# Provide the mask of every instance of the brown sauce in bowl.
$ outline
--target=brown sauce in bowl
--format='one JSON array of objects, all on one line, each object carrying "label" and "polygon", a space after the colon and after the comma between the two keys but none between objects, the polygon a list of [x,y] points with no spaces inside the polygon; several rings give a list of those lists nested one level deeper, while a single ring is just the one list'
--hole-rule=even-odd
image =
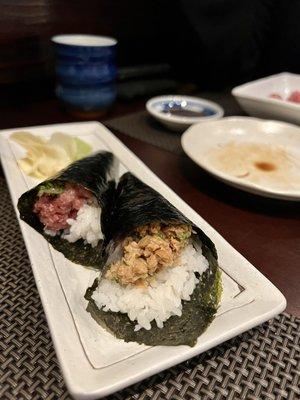
[{"label": "brown sauce in bowl", "polygon": [[240,143],[232,141],[225,144],[218,148],[213,149],[208,155],[211,165],[223,172],[234,177],[257,184],[264,187],[270,187],[282,190],[291,189],[300,189],[300,161],[289,153],[285,147],[272,144],[258,143]]},{"label": "brown sauce in bowl", "polygon": [[170,114],[175,116],[188,117],[200,117],[205,115],[205,113],[203,112],[191,110],[185,109],[169,109],[166,111],[164,111],[165,113]]},{"label": "brown sauce in bowl", "polygon": [[254,165],[256,168],[266,172],[270,171],[274,171],[277,167],[273,164],[269,162],[259,161],[260,162],[255,162]]}]

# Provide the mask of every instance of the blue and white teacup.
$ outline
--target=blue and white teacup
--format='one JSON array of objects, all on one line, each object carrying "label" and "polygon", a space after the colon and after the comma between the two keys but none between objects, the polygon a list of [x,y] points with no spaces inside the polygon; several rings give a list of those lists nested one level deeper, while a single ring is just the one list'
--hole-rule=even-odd
[{"label": "blue and white teacup", "polygon": [[116,95],[116,87],[115,83],[117,70],[116,69],[116,47],[117,41],[113,38],[102,36],[78,34],[68,34],[64,35],[57,35],[51,38],[55,46],[56,60],[56,75],[57,79],[56,90],[56,95],[64,104],[67,108],[75,111],[90,112],[96,112],[108,108],[115,101]]}]

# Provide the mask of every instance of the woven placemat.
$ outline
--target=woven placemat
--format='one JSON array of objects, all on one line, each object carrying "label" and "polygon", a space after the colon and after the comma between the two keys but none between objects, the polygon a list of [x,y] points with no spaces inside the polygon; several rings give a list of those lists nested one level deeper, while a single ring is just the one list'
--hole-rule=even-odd
[{"label": "woven placemat", "polygon": [[[272,400],[289,399],[300,399],[300,319],[285,313],[259,327],[201,355],[109,397],[110,400],[165,399],[179,400],[186,399],[201,400],[218,399],[268,399]],[[1,302],[0,325],[0,400],[10,400],[71,399],[64,384],[53,347],[43,310],[35,284],[27,254],[10,199],[5,180],[0,177],[0,290]]]},{"label": "woven placemat", "polygon": [[[114,129],[127,135],[158,147],[178,155],[182,154],[183,152],[181,144],[181,133],[169,131],[169,130],[158,122],[145,111],[141,111],[120,117],[108,120],[103,123],[108,127]],[[245,115],[234,98],[227,90],[225,93],[213,93],[209,92],[199,94],[199,96],[216,102],[220,104],[224,108],[225,116],[238,115]]]},{"label": "woven placemat", "polygon": [[175,154],[182,154],[183,152],[181,145],[181,133],[177,132],[170,132],[145,111],[141,111],[103,122],[108,127],[116,130],[136,139],[138,139],[146,143],[151,144]]}]

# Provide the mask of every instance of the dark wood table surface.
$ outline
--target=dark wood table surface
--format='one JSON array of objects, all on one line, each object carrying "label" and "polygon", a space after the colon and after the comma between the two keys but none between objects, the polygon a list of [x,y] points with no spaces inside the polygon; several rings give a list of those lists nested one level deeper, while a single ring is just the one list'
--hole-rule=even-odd
[{"label": "dark wood table surface", "polygon": [[[300,203],[279,201],[267,199],[234,189],[216,180],[203,171],[185,156],[179,156],[127,136],[119,132],[114,133],[155,173],[207,221],[230,243],[270,280],[280,289],[287,299],[287,311],[300,317]],[[32,102],[17,106],[0,107],[0,129],[77,121],[79,120],[62,111],[55,100]],[[144,109],[144,100],[129,104],[118,104],[99,121],[127,113]]]}]

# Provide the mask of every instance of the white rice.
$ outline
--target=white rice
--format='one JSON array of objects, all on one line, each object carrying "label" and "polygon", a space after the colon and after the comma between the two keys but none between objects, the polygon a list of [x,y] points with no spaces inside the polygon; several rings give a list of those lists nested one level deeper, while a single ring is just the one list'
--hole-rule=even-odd
[{"label": "white rice", "polygon": [[196,251],[190,243],[183,251],[181,257],[181,265],[171,268],[166,269],[157,274],[155,280],[146,288],[140,288],[133,285],[122,286],[115,282],[107,279],[102,279],[92,296],[97,306],[105,311],[119,312],[128,314],[131,321],[136,321],[135,331],[143,328],[147,330],[151,329],[151,321],[155,321],[158,327],[162,328],[165,321],[173,315],[181,316],[182,312],[182,300],[189,300],[199,280],[195,275],[196,271],[200,275],[205,271],[208,266],[208,262],[202,254],[201,249]]},{"label": "white rice", "polygon": [[101,210],[99,206],[91,205],[85,203],[80,209],[77,214],[76,219],[67,219],[67,222],[70,226],[68,230],[65,230],[61,237],[72,243],[80,239],[82,239],[93,247],[97,245],[99,240],[103,238],[100,221]]},{"label": "white rice", "polygon": [[[103,234],[102,234],[100,221],[101,211],[100,206],[93,204],[92,205],[85,203],[80,209],[77,214],[76,219],[67,219],[67,223],[71,226],[69,228],[64,230],[61,237],[72,243],[76,242],[77,240],[82,239],[93,247],[97,245],[99,240],[103,239]],[[50,236],[55,236],[61,233],[60,232],[51,230],[44,228],[45,233]]]}]

